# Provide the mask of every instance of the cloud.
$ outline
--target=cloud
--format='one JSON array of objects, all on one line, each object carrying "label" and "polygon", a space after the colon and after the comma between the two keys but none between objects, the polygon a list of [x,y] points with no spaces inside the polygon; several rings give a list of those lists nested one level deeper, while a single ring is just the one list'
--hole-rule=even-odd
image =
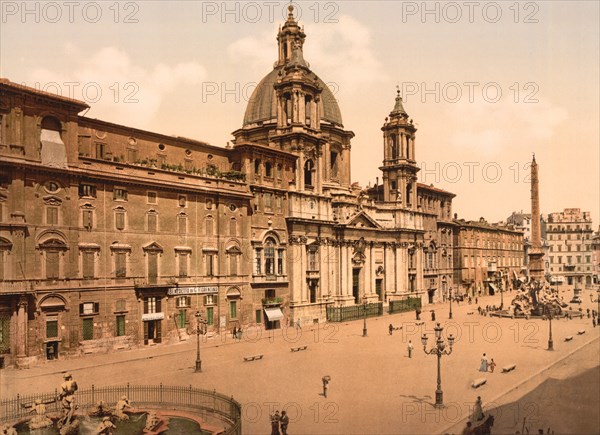
[{"label": "cloud", "polygon": [[568,119],[568,113],[565,108],[558,106],[547,100],[543,102],[533,103],[516,103],[507,97],[497,103],[493,104],[484,101],[471,103],[467,102],[461,102],[449,105],[448,124],[461,126],[448,139],[450,145],[461,151],[481,153],[488,156],[496,156],[509,154],[520,149],[541,149],[551,144],[555,137],[561,124]]},{"label": "cloud", "polygon": [[78,58],[68,70],[61,71],[45,69],[32,70],[24,84],[65,96],[85,101],[92,107],[87,116],[142,128],[151,128],[162,102],[178,88],[197,84],[206,78],[206,68],[195,62],[185,62],[173,65],[159,64],[147,68],[136,64],[130,55],[124,50],[114,47],[105,47],[88,57],[81,56],[79,47],[73,44],[68,44],[64,46],[65,55]]},{"label": "cloud", "polygon": [[[304,46],[304,58],[312,65],[316,65],[315,72],[326,82],[335,83],[335,87],[342,92],[362,93],[365,85],[371,83],[388,79],[383,66],[374,54],[371,44],[371,33],[368,27],[349,15],[340,15],[338,23],[314,25],[308,24],[305,29],[307,36]],[[278,33],[275,26],[272,30],[253,36],[240,38],[228,47],[228,54],[233,64],[240,64],[249,69],[258,77],[266,75],[277,58],[277,44],[274,36]]]}]

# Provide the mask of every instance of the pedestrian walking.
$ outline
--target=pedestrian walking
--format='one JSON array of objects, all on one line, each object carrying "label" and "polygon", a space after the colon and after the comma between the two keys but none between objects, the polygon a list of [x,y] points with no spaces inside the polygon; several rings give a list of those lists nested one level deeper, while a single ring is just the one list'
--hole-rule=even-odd
[{"label": "pedestrian walking", "polygon": [[475,297],[475,304],[478,304],[478,297]]},{"label": "pedestrian walking", "polygon": [[296,322],[296,328],[297,330],[301,330],[302,329],[301,325],[301,321],[299,317]]},{"label": "pedestrian walking", "polygon": [[327,398],[327,394],[328,384],[331,378],[327,375],[322,378],[323,386],[323,394],[325,398]]},{"label": "pedestrian walking", "polygon": [[417,307],[415,311],[416,315],[416,319],[417,321],[421,319],[420,318],[421,310],[418,308]]},{"label": "pedestrian walking", "polygon": [[274,414],[271,417],[271,426],[272,428],[271,435],[281,435],[280,432],[279,428],[280,418],[279,412],[277,409]]},{"label": "pedestrian walking", "polygon": [[487,372],[488,368],[488,360],[485,353],[484,353],[481,359],[481,362],[479,371],[483,372]]},{"label": "pedestrian walking", "polygon": [[237,327],[234,326],[232,333],[232,337],[234,340],[237,339]]},{"label": "pedestrian walking", "polygon": [[436,320],[435,311],[433,310],[431,310],[431,320],[434,321]]},{"label": "pedestrian walking", "polygon": [[466,426],[463,430],[462,435],[472,435],[472,423],[473,422],[467,421]]},{"label": "pedestrian walking", "polygon": [[412,358],[412,352],[413,348],[414,348],[411,340],[410,339],[407,347],[408,353],[408,357],[411,358]]},{"label": "pedestrian walking", "polygon": [[482,401],[480,396],[477,396],[477,398],[474,406],[474,410],[472,418],[472,421],[475,422],[483,420],[484,416],[482,408]]},{"label": "pedestrian walking", "polygon": [[595,317],[592,317],[592,322],[594,329],[596,326],[596,321]]},{"label": "pedestrian walking", "polygon": [[591,309],[587,308],[587,314],[588,320],[590,317],[590,310]]},{"label": "pedestrian walking", "polygon": [[493,373],[496,366],[496,363],[495,363],[493,358],[491,358],[491,360],[489,364],[489,369],[491,373]]},{"label": "pedestrian walking", "polygon": [[282,411],[280,419],[280,426],[282,435],[287,435],[287,428],[289,424],[289,418],[287,415],[286,411]]},{"label": "pedestrian walking", "polygon": [[237,337],[238,341],[241,341],[242,337],[242,329],[240,326],[237,331]]},{"label": "pedestrian walking", "polygon": [[390,322],[389,327],[389,335],[391,336],[393,334],[393,330],[394,328],[392,324]]}]

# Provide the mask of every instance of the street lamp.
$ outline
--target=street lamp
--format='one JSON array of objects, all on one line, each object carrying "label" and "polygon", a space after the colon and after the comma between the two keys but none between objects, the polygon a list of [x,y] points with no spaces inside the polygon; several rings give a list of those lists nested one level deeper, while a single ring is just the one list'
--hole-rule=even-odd
[{"label": "street lamp", "polygon": [[503,298],[503,293],[504,293],[503,289],[502,272],[500,272],[498,276],[497,274],[497,282],[500,290],[501,296],[501,302],[500,309],[503,309],[504,305]]},{"label": "street lamp", "polygon": [[424,352],[428,355],[437,355],[437,383],[435,408],[439,408],[443,407],[443,393],[441,387],[441,359],[442,355],[450,355],[452,352],[452,348],[455,340],[452,334],[447,337],[449,350],[446,349],[446,343],[443,341],[442,336],[443,327],[438,322],[434,328],[436,341],[435,346],[428,351],[426,348],[428,340],[426,333],[421,338]]},{"label": "street lamp", "polygon": [[547,303],[546,308],[547,312],[549,321],[549,331],[548,346],[548,350],[550,351],[554,351],[553,347],[552,328],[552,316],[553,318],[552,311],[552,305]]},{"label": "street lamp", "polygon": [[363,331],[363,335],[361,336],[366,337],[367,335],[367,326],[366,322],[367,314],[367,298],[365,294],[363,297],[363,304],[364,318]]},{"label": "street lamp", "polygon": [[453,318],[452,311],[452,287],[450,287],[449,290],[449,319],[451,319]]},{"label": "street lamp", "polygon": [[197,354],[196,359],[195,372],[202,372],[201,368],[200,347],[200,335],[206,333],[206,329],[207,321],[202,319],[202,314],[197,310],[195,314],[196,319],[196,323],[197,345]]}]

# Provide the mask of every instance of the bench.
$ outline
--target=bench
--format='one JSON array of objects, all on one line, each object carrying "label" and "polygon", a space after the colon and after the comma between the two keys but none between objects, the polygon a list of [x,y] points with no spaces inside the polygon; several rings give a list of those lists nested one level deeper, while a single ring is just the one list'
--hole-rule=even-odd
[{"label": "bench", "polygon": [[502,372],[505,373],[512,371],[516,368],[516,364],[509,364],[511,365],[507,365],[503,367],[502,368]]},{"label": "bench", "polygon": [[307,345],[303,345],[305,346],[293,347],[291,349],[292,352],[296,352],[304,350],[306,350],[308,346]]},{"label": "bench", "polygon": [[565,342],[573,340],[573,336],[566,336],[564,340]]},{"label": "bench", "polygon": [[578,335],[582,335],[585,334],[586,330],[585,332],[585,329],[581,329],[583,330],[579,330],[578,333],[577,331]]},{"label": "bench", "polygon": [[483,385],[486,384],[487,380],[484,378],[477,378],[479,379],[475,379],[472,384],[472,388],[478,388]]},{"label": "bench", "polygon": [[259,354],[251,356],[243,357],[245,362],[258,360],[262,359],[264,355],[263,354]]}]

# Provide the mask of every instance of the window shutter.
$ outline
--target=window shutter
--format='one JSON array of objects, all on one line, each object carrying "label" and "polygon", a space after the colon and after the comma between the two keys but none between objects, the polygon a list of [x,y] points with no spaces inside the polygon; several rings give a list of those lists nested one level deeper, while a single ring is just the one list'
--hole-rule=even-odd
[{"label": "window shutter", "polygon": [[191,307],[191,296],[187,296],[186,299],[186,305],[187,307]]},{"label": "window shutter", "polygon": [[79,314],[82,315],[83,315],[84,311],[84,304],[80,303],[79,306]]},{"label": "window shutter", "polygon": [[95,302],[94,305],[94,313],[99,313],[99,303]]},{"label": "window shutter", "polygon": [[161,308],[161,298],[157,297],[156,300],[156,312],[160,312],[162,311]]},{"label": "window shutter", "polygon": [[[147,314],[148,312],[148,298],[144,298],[144,307],[143,305],[144,314]],[[147,326],[145,322],[144,321],[145,329],[145,334],[146,338],[145,338],[147,341]]]},{"label": "window shutter", "polygon": [[[160,320],[155,322],[156,332],[156,341],[157,343],[161,343],[161,329],[162,323]],[[160,306],[160,300],[157,301],[157,306]]]},{"label": "window shutter", "polygon": [[[148,343],[148,322],[146,321],[143,322],[144,332],[144,344],[147,345]],[[145,307],[144,311],[147,312],[147,302],[146,300],[144,304]]]}]

